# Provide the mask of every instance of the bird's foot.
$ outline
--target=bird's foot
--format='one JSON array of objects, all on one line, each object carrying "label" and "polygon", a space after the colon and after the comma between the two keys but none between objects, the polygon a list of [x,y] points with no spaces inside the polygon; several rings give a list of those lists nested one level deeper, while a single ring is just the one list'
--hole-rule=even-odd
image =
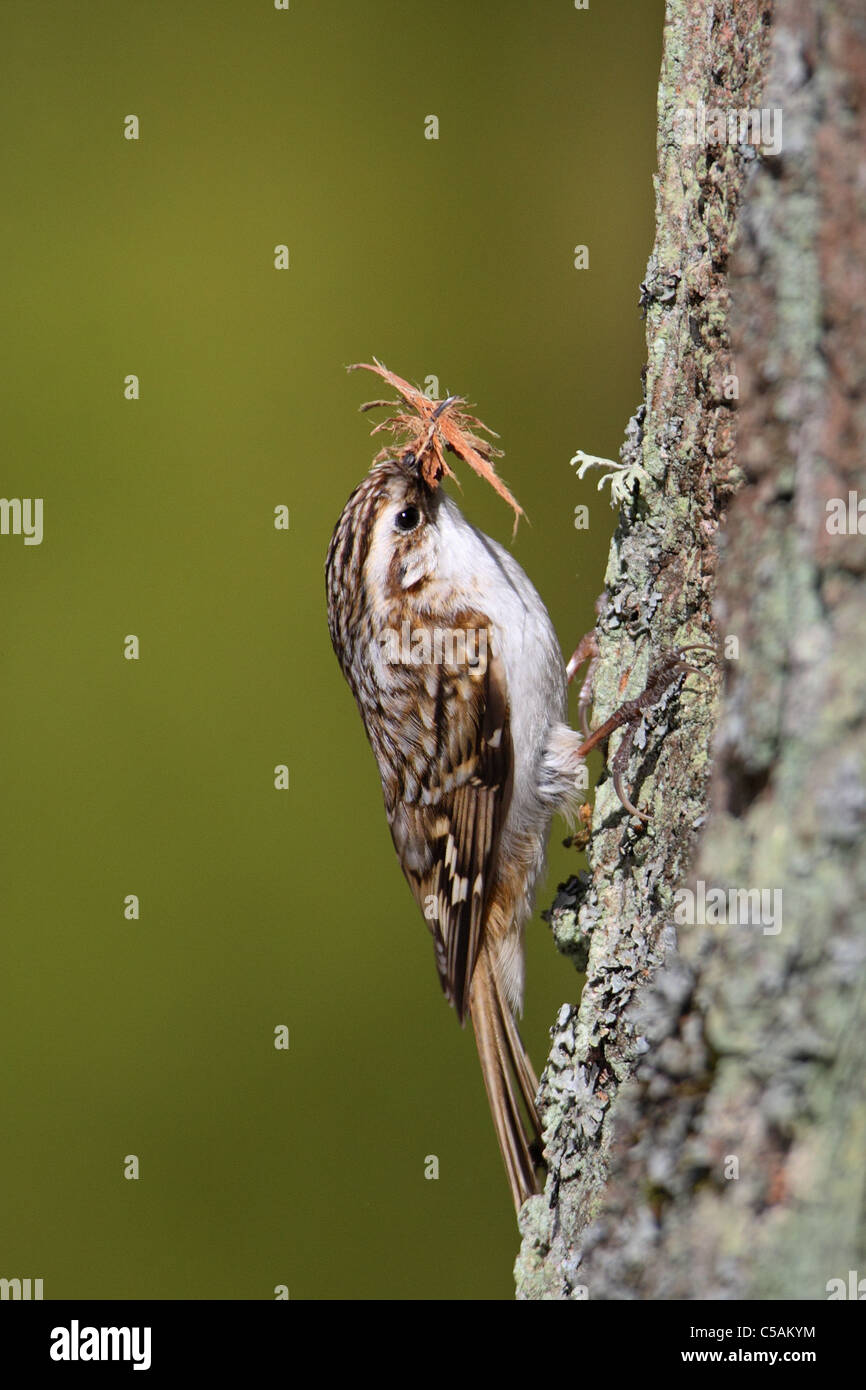
[{"label": "bird's foot", "polygon": [[[699,652],[715,656],[715,648],[705,643],[695,643],[667,652],[650,672],[643,691],[634,699],[626,701],[597,729],[587,737],[578,750],[578,756],[583,758],[619,728],[625,728],[625,733],[611,763],[611,773],[614,787],[621,803],[630,814],[645,822],[649,821],[649,816],[635,807],[623,786],[623,779],[642,718],[659,700],[680,675],[692,673],[707,675],[706,670],[683,659],[686,653]],[[581,691],[581,701],[598,659],[597,646],[594,653],[587,651],[582,658],[592,657],[589,673]],[[585,637],[571,660],[574,661],[587,639]],[[586,734],[586,725],[582,722],[583,729]]]}]

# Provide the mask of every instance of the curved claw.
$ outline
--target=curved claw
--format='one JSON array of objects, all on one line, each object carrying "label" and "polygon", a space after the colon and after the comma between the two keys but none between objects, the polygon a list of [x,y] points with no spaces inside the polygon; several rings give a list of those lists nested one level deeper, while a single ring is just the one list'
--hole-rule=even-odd
[{"label": "curved claw", "polygon": [[681,673],[691,673],[708,676],[709,672],[681,659],[684,653],[694,651],[716,655],[715,648],[705,643],[694,643],[668,652],[649,673],[644,689],[637,698],[625,702],[591,735],[586,738],[579,750],[579,755],[583,757],[618,728],[625,726],[626,732],[613,760],[611,771],[614,788],[621,803],[626,811],[645,823],[650,820],[650,816],[635,807],[623,786],[623,775],[632,751],[635,733],[641,718],[661,697]]},{"label": "curved claw", "polygon": [[694,643],[682,647],[676,650],[676,655],[679,659],[677,663],[679,669],[697,674],[706,675],[710,673],[707,670],[681,660],[683,654],[687,652],[696,651],[705,653],[716,656],[716,648],[703,643]]},{"label": "curved claw", "polygon": [[649,822],[650,818],[649,814],[642,812],[635,807],[623,789],[622,782],[622,774],[618,772],[613,773],[613,786],[622,805],[632,816],[636,817],[645,823]]}]

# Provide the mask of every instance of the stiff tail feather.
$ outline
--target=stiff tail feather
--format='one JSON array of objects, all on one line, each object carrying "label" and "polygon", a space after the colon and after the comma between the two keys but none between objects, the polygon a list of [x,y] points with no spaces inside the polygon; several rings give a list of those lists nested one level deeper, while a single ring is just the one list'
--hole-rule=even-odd
[{"label": "stiff tail feather", "polygon": [[[482,1072],[500,1147],[517,1211],[527,1198],[540,1190],[535,1170],[541,1163],[541,1131],[535,1100],[538,1082],[522,1042],[510,1007],[503,993],[495,966],[486,948],[482,947],[477,959],[470,987],[470,1016],[473,1024]],[[526,1118],[521,1109],[521,1097],[526,1111]]]}]

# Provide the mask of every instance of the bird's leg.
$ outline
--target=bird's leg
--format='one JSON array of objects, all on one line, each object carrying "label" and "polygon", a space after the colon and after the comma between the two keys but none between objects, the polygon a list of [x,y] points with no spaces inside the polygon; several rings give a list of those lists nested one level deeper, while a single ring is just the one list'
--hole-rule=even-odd
[{"label": "bird's leg", "polygon": [[626,731],[611,764],[611,770],[614,787],[622,804],[629,813],[647,822],[650,818],[634,806],[623,788],[622,781],[632,750],[636,733],[643,715],[654,706],[665,692],[682,673],[707,674],[704,670],[684,660],[684,653],[698,651],[714,655],[716,649],[706,644],[696,643],[668,652],[650,672],[644,690],[634,699],[624,702],[602,725],[586,738],[578,750],[578,756],[583,758],[616,730],[624,726]]}]

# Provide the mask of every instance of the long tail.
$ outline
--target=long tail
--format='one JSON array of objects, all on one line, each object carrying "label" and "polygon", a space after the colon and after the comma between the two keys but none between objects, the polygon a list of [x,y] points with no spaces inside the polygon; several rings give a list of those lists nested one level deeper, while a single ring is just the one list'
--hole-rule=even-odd
[{"label": "long tail", "polygon": [[[515,1206],[518,1211],[525,1200],[540,1190],[535,1170],[541,1163],[541,1131],[535,1100],[538,1084],[533,1068],[522,1043],[510,1006],[502,991],[495,965],[483,945],[472,975],[469,1010],[474,1029],[482,1072],[498,1140],[505,1164]],[[521,1111],[520,1097],[524,1103],[527,1119]]]}]

